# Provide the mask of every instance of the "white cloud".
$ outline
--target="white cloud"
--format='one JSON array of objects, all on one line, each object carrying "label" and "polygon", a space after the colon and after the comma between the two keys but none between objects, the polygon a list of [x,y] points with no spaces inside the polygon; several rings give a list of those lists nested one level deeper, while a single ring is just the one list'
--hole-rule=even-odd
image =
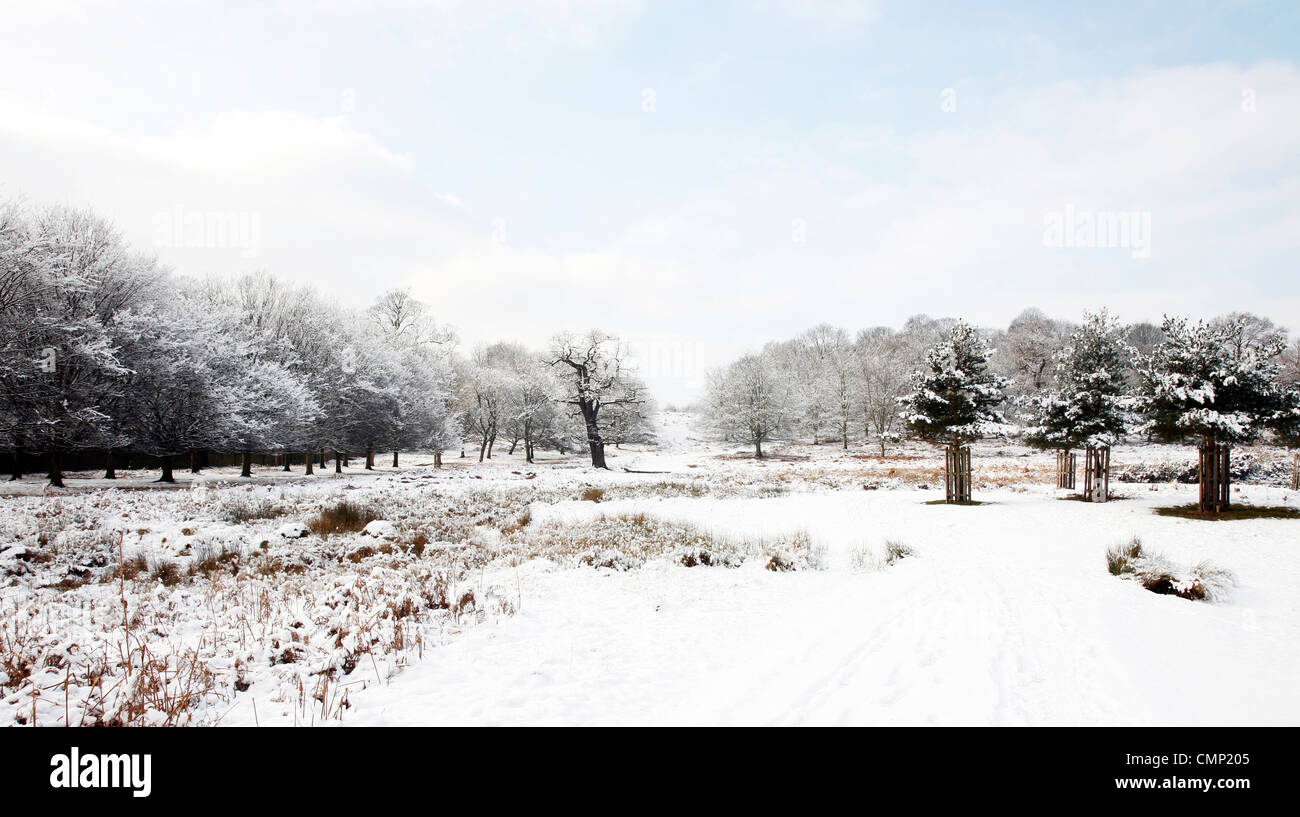
[{"label": "white cloud", "polygon": [[[1067,84],[988,86],[978,116],[953,115],[944,129],[910,133],[877,121],[820,126],[798,137],[737,139],[724,183],[694,188],[683,178],[679,189],[580,250],[494,243],[490,217],[499,206],[472,189],[443,190],[420,163],[433,159],[394,150],[348,120],[286,111],[225,112],[139,133],[0,99],[0,194],[88,205],[114,217],[134,244],[152,247],[158,214],[256,214],[260,232],[256,257],[231,246],[160,246],[159,255],[184,273],[232,272],[260,266],[362,304],[386,287],[412,284],[470,344],[503,337],[541,344],[554,330],[603,326],[641,345],[654,386],[669,400],[682,401],[698,390],[705,369],[742,350],[824,320],[857,327],[900,322],[911,313],[962,314],[983,323],[1003,323],[1030,303],[1069,316],[1089,306],[1107,305],[1128,319],[1155,318],[1163,311],[1203,314],[1250,308],[1300,330],[1300,303],[1278,271],[1300,247],[1300,72],[1288,62],[1246,67],[1225,64],[1137,72],[1125,77]],[[1143,209],[1152,213],[1153,255],[1143,262],[1123,251],[1050,249],[1042,245],[1043,215],[1066,206],[1097,210]],[[1241,110],[1243,88],[1255,90],[1256,112]],[[807,225],[805,241],[791,234],[795,218]]]}]

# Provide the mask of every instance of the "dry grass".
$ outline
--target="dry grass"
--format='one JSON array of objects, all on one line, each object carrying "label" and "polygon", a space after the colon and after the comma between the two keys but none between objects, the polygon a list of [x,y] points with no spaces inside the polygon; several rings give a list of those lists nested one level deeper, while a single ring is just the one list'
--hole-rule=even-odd
[{"label": "dry grass", "polygon": [[505,551],[494,555],[516,563],[535,558],[545,558],[558,563],[621,570],[636,569],[651,560],[662,559],[688,567],[705,566],[737,567],[748,558],[758,557],[768,561],[778,556],[778,564],[788,564],[797,569],[820,566],[823,550],[812,545],[806,534],[798,533],[773,539],[748,541],[719,536],[691,524],[659,519],[643,513],[605,515],[579,523],[532,524],[526,528],[515,528],[505,534]]},{"label": "dry grass", "polygon": [[584,501],[598,502],[603,498],[606,493],[604,489],[596,487],[586,487],[580,494],[580,499]]},{"label": "dry grass", "polygon": [[1300,519],[1300,510],[1287,506],[1269,506],[1233,505],[1226,511],[1219,513],[1202,512],[1197,504],[1161,507],[1154,510],[1160,516],[1209,521],[1225,521],[1255,519]]},{"label": "dry grass", "polygon": [[308,529],[324,539],[334,534],[360,532],[370,522],[379,518],[378,514],[370,507],[344,500],[322,510],[319,514],[306,523]]},{"label": "dry grass", "polygon": [[915,555],[915,551],[909,546],[903,543],[893,540],[886,540],[884,544],[884,552],[885,550],[884,562],[886,566],[892,566],[903,559]]}]

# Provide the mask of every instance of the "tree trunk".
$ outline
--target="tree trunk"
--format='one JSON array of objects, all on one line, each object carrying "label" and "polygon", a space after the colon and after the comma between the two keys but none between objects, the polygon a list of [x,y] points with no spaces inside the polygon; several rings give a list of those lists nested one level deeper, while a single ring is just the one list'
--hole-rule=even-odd
[{"label": "tree trunk", "polygon": [[597,422],[597,409],[585,401],[579,407],[583,416],[592,463],[593,467],[607,469],[604,448],[604,442],[600,434]]},{"label": "tree trunk", "polygon": [[106,452],[105,463],[105,471],[104,478],[109,480],[116,479],[116,476],[114,464],[114,454],[112,449],[108,449]]},{"label": "tree trunk", "polygon": [[160,478],[155,482],[162,483],[166,483],[170,484],[175,482],[173,471],[173,463],[171,455],[166,455],[162,457],[162,470]]},{"label": "tree trunk", "polygon": [[22,451],[21,447],[15,447],[12,456],[12,464],[10,481],[20,481],[22,478]]},{"label": "tree trunk", "polygon": [[761,446],[761,439],[754,439],[755,451],[756,459],[760,459],[764,458]]},{"label": "tree trunk", "polygon": [[286,452],[281,455],[283,459],[283,463],[282,470],[285,472],[291,472],[291,466],[292,454]]},{"label": "tree trunk", "polygon": [[1219,513],[1228,511],[1230,507],[1230,446],[1218,443],[1214,437],[1209,437],[1202,446],[1200,452],[1199,484],[1200,492],[1199,508],[1202,512]]},{"label": "tree trunk", "polygon": [[189,469],[192,474],[197,474],[201,472],[201,469],[198,452],[195,450],[190,450],[188,455],[189,459]]},{"label": "tree trunk", "polygon": [[484,435],[480,443],[479,460],[480,463],[484,461],[485,455],[486,449],[487,451],[488,440],[486,435]]},{"label": "tree trunk", "polygon": [[314,471],[313,469],[314,463],[314,451],[310,450],[305,452],[304,460],[305,462],[305,475],[313,475]]},{"label": "tree trunk", "polygon": [[953,445],[946,448],[945,475],[946,488],[945,501],[950,504],[971,504],[971,485],[970,448],[957,445]]},{"label": "tree trunk", "polygon": [[399,454],[398,450],[393,450],[393,456],[392,467],[395,469],[399,467]]},{"label": "tree trunk", "polygon": [[319,452],[320,456],[320,460],[319,464],[320,468],[324,469],[327,464],[326,451],[324,447],[322,447]]},{"label": "tree trunk", "polygon": [[513,455],[519,442],[519,438],[515,436],[512,441],[508,450],[508,455]]},{"label": "tree trunk", "polygon": [[252,455],[248,450],[242,453],[242,460],[241,477],[251,477]]},{"label": "tree trunk", "polygon": [[491,459],[494,446],[496,439],[496,435],[494,432],[489,439],[487,449],[487,453],[486,455],[488,459]]},{"label": "tree trunk", "polygon": [[340,474],[343,472],[342,467],[342,455],[337,451],[335,451],[334,458],[335,472]]},{"label": "tree trunk", "polygon": [[374,448],[367,448],[365,455],[365,470],[374,470]]},{"label": "tree trunk", "polygon": [[442,451],[435,451],[434,460],[435,468],[441,468],[442,464]]},{"label": "tree trunk", "polygon": [[55,487],[65,487],[63,479],[62,460],[62,452],[56,449],[49,454],[49,472],[48,477],[50,486]]}]

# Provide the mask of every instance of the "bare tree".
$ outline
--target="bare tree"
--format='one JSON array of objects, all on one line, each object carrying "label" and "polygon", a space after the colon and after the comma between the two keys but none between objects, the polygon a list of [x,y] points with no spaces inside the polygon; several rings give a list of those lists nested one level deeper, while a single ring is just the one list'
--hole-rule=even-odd
[{"label": "bare tree", "polygon": [[638,407],[646,401],[640,382],[624,371],[624,353],[617,339],[597,330],[593,330],[580,337],[565,333],[554,338],[547,356],[548,365],[566,367],[571,374],[566,395],[560,400],[582,417],[593,467],[606,468],[601,412],[606,406]]}]

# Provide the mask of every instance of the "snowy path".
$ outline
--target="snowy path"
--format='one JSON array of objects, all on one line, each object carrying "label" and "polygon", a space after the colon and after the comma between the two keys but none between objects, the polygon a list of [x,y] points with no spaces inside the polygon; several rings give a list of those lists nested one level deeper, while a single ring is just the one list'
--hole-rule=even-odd
[{"label": "snowy path", "polygon": [[[828,570],[778,575],[748,566],[737,570],[651,566],[639,571],[549,570],[535,564],[519,570],[521,613],[499,624],[475,628],[383,687],[358,694],[349,722],[399,724],[991,724],[1300,723],[1299,605],[1291,591],[1300,579],[1300,538],[1292,521],[1205,523],[1155,517],[1151,504],[1188,500],[1187,494],[1167,489],[1102,507],[1055,500],[1047,493],[989,492],[994,504],[969,508],[926,506],[921,492],[827,493],[754,500],[664,500],[620,504],[568,503],[536,513],[571,518],[633,507],[739,534],[803,528],[829,549]],[[1106,573],[1103,548],[1138,532],[1150,548],[1186,564],[1208,557],[1236,571],[1241,583],[1227,603],[1209,605],[1156,596]],[[919,554],[883,571],[850,572],[849,551],[859,542],[878,547],[885,537],[907,542]]]}]

